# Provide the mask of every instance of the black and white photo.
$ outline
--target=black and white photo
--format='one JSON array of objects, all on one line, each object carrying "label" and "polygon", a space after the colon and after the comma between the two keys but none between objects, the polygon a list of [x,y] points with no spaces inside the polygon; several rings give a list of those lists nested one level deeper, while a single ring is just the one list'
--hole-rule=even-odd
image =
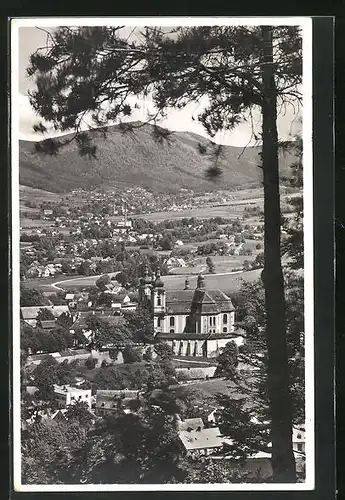
[{"label": "black and white photo", "polygon": [[19,491],[251,490],[310,490],[314,488],[314,371],[312,98],[312,18],[47,18],[13,19],[11,29],[13,372],[13,415],[14,487]]}]

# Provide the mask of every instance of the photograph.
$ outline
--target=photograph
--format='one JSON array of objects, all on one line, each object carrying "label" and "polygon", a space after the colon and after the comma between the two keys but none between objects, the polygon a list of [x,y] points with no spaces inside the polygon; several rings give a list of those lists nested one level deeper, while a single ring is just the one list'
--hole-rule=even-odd
[{"label": "photograph", "polygon": [[64,18],[40,17],[11,19],[12,356],[13,362],[12,384],[13,486],[18,492],[101,491],[224,491],[313,490],[315,486],[314,371],[313,169],[312,116],[312,17],[200,17]]}]

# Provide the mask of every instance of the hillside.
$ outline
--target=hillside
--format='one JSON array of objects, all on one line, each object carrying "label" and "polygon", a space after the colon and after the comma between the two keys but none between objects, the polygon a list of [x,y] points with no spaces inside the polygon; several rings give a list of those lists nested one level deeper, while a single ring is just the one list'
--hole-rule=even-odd
[{"label": "hillside", "polygon": [[[103,138],[92,131],[94,142],[97,146],[97,159],[90,160],[79,155],[74,141],[64,148],[56,157],[34,153],[34,142],[20,141],[20,184],[53,192],[66,192],[79,187],[85,189],[103,185],[108,186],[121,184],[126,186],[137,185],[160,192],[172,192],[182,188],[190,188],[196,191],[208,191],[219,188],[219,183],[225,189],[256,186],[260,183],[260,170],[256,166],[259,161],[258,156],[259,148],[247,148],[241,156],[242,148],[224,146],[224,157],[220,162],[224,172],[220,181],[216,183],[205,180],[205,172],[211,161],[199,152],[198,144],[207,145],[210,141],[193,133],[183,132],[173,132],[169,143],[158,144],[152,137],[150,125],[146,125],[132,133],[125,134],[116,126],[109,127],[107,137]],[[285,175],[292,158],[282,157],[281,167]]]}]

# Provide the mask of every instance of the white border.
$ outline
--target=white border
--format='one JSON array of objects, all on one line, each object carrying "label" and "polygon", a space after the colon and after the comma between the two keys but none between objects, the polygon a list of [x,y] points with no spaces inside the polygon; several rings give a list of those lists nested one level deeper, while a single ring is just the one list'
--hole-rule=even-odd
[{"label": "white border", "polygon": [[[142,17],[54,18],[43,17],[11,19],[11,86],[12,202],[12,247],[13,331],[13,479],[15,491],[32,492],[76,491],[80,492],[97,491],[293,491],[312,490],[315,486],[314,412],[314,302],[313,261],[311,257],[314,251],[313,232],[313,169],[312,146],[312,19],[308,17],[257,17],[253,18],[245,17],[186,17],[152,18]],[[21,485],[20,402],[20,270],[19,261],[20,257],[19,182],[19,108],[17,104],[19,73],[19,27],[54,27],[63,25],[82,26],[122,25],[133,26],[157,25],[162,26],[173,26],[214,25],[298,25],[302,27],[303,37],[303,133],[304,201],[304,256],[305,336],[306,353],[305,357],[306,445],[306,479],[305,483],[285,484],[230,484],[132,485]]]}]

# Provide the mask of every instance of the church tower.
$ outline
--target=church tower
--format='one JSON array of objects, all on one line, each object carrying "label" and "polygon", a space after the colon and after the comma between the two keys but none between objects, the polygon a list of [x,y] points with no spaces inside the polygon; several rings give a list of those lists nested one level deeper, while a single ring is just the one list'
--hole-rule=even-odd
[{"label": "church tower", "polygon": [[164,287],[164,283],[161,278],[160,274],[160,270],[158,270],[156,274],[156,278],[154,282],[153,283],[153,308],[154,314],[160,314],[165,313],[166,307],[166,293]]},{"label": "church tower", "polygon": [[147,305],[151,305],[152,301],[152,287],[153,281],[150,277],[148,271],[148,267],[146,264],[144,271],[144,275],[141,279],[140,277],[139,295],[139,299],[140,303]]}]

